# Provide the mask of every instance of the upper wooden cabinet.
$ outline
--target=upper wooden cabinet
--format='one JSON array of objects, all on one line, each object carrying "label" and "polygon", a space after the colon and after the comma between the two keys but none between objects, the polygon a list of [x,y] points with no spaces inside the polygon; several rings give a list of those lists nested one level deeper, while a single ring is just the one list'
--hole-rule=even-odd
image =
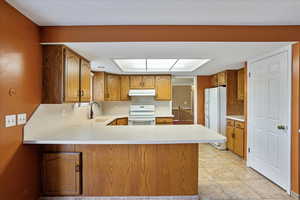
[{"label": "upper wooden cabinet", "polygon": [[131,75],[130,78],[130,88],[133,89],[150,89],[155,88],[155,76],[149,75]]},{"label": "upper wooden cabinet", "polygon": [[143,76],[143,88],[146,89],[151,89],[153,88],[154,90],[155,86],[155,76],[147,75],[148,76]]},{"label": "upper wooden cabinet", "polygon": [[211,83],[212,87],[214,87],[218,86],[218,78],[217,74],[213,75],[212,75],[211,79]]},{"label": "upper wooden cabinet", "polygon": [[80,58],[75,54],[69,50],[65,48],[65,72],[64,76],[65,84],[64,86],[65,90],[64,101],[67,102],[79,102],[80,94],[79,88],[80,70]]},{"label": "upper wooden cabinet", "polygon": [[226,85],[226,71],[222,72],[219,72],[217,75],[217,80],[218,86],[222,86]]},{"label": "upper wooden cabinet", "polygon": [[90,63],[74,52],[63,45],[43,45],[43,82],[42,99],[42,103],[59,103],[70,102],[89,101],[90,97]]},{"label": "upper wooden cabinet", "polygon": [[141,76],[137,75],[122,75],[110,74],[103,72],[94,72],[93,83],[93,97],[94,101],[127,101],[131,99],[128,95],[130,89],[148,89],[155,88],[156,92],[156,100],[171,100],[172,89],[171,86],[171,75],[145,75]]},{"label": "upper wooden cabinet", "polygon": [[93,101],[104,101],[105,91],[105,80],[104,75],[105,77],[105,72],[94,72],[93,81]]},{"label": "upper wooden cabinet", "polygon": [[90,80],[91,74],[90,76],[91,71],[89,62],[83,59],[81,59],[81,74],[80,79],[81,85],[80,89],[81,88],[80,92],[81,96],[81,102],[89,102],[91,99],[91,93],[90,95],[91,90],[90,86],[91,84]]},{"label": "upper wooden cabinet", "polygon": [[105,74],[105,101],[120,101],[120,77],[119,75],[109,74]]},{"label": "upper wooden cabinet", "polygon": [[130,77],[128,76],[123,75],[119,77],[122,79],[120,79],[121,83],[120,90],[120,100],[122,101],[126,101],[130,99],[130,97],[128,95],[130,87]]},{"label": "upper wooden cabinet", "polygon": [[244,69],[245,68],[241,69],[238,71],[237,84],[237,99],[240,100],[244,100]]},{"label": "upper wooden cabinet", "polygon": [[43,162],[42,171],[43,194],[46,195],[60,195],[58,196],[65,195],[63,196],[70,195],[80,195],[80,180],[81,174],[80,157],[80,153],[44,153],[42,158]]},{"label": "upper wooden cabinet", "polygon": [[155,84],[156,96],[156,100],[168,100],[170,101],[172,97],[171,77],[172,76],[166,75],[157,75],[159,76],[155,76]]}]

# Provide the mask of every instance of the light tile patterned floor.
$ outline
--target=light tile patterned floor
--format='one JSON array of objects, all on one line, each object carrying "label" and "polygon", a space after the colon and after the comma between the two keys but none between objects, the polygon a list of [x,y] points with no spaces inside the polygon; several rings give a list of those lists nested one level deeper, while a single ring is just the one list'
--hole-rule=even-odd
[{"label": "light tile patterned floor", "polygon": [[286,192],[252,169],[246,167],[245,163],[241,158],[230,152],[226,151],[220,151],[208,144],[199,144],[199,190],[200,200],[289,200],[293,199]]}]

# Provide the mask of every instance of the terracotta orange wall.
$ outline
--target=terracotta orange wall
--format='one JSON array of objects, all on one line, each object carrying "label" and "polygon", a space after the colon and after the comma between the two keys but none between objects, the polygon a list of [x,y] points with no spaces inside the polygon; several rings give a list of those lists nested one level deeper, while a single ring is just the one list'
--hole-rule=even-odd
[{"label": "terracotta orange wall", "polygon": [[176,25],[164,26],[153,25],[151,26],[77,26],[41,27],[41,42],[106,42],[153,41],[193,41],[214,42],[218,41],[225,42],[241,42],[245,41],[249,42],[284,41],[300,41],[300,26],[199,26],[187,25],[189,26]]},{"label": "terracotta orange wall", "polygon": [[300,73],[300,47],[299,43],[293,45],[292,62],[292,116],[292,191],[298,194],[300,193],[300,187],[299,180],[300,172],[299,174],[300,162],[299,155],[300,149],[300,134],[297,132],[300,128],[300,105],[299,107],[300,99],[300,95],[299,97],[300,91],[300,83],[299,79]]},{"label": "terracotta orange wall", "polygon": [[[22,145],[23,127],[19,126],[8,128],[4,128],[4,118],[6,114],[26,113],[30,116],[41,101],[41,48],[39,44],[39,28],[34,24],[2,0],[0,0],[0,25],[1,29],[0,34],[0,89],[1,93],[0,100],[0,118],[1,122],[0,129],[0,200],[34,200],[38,198],[39,194],[39,171],[37,146],[28,146]],[[12,88],[16,90],[16,95],[9,97],[9,89]]]},{"label": "terracotta orange wall", "polygon": [[197,76],[197,112],[197,123],[203,125],[205,125],[205,88],[207,88],[211,87],[211,76]]}]

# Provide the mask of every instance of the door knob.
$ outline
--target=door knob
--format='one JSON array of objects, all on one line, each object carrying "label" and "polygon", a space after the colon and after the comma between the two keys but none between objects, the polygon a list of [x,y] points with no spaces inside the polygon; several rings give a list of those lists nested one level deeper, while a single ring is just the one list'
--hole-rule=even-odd
[{"label": "door knob", "polygon": [[287,127],[284,125],[279,125],[278,124],[277,129],[281,130],[285,130]]}]

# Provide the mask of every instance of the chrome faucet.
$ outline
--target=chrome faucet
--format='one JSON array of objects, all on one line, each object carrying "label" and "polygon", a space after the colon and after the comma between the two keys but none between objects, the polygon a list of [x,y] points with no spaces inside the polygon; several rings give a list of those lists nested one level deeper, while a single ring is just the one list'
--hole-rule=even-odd
[{"label": "chrome faucet", "polygon": [[91,102],[90,105],[90,112],[89,119],[93,119],[94,117],[93,105],[95,104],[98,105],[99,108],[101,106],[96,102]]}]

